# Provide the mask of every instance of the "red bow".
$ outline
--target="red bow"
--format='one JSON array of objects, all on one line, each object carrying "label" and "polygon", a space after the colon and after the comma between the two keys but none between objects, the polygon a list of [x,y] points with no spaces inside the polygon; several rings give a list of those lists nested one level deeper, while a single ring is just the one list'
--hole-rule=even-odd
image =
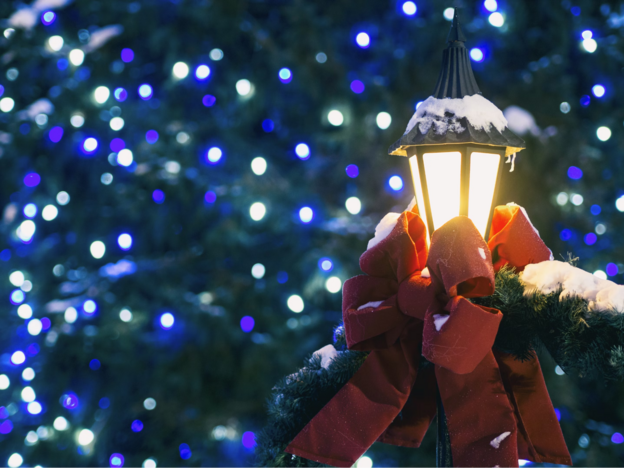
[{"label": "red bow", "polygon": [[[321,411],[311,420],[285,450],[289,453],[330,465],[349,467],[376,441],[409,447],[419,446],[436,412],[436,393],[439,389],[448,424],[453,461],[456,466],[518,466],[518,457],[543,463],[572,464],[536,358],[521,363],[511,355],[492,348],[502,316],[501,311],[472,304],[466,298],[491,295],[494,291],[494,269],[508,263],[521,271],[527,264],[550,259],[551,255],[519,206],[502,206],[495,209],[489,246],[467,217],[456,217],[434,232],[428,255],[425,228],[420,216],[412,212],[403,212],[390,235],[361,256],[360,267],[367,274],[349,279],[343,287],[343,316],[349,349],[371,351],[361,368]],[[421,354],[435,365],[418,370]],[[421,275],[426,264],[430,275]]]}]

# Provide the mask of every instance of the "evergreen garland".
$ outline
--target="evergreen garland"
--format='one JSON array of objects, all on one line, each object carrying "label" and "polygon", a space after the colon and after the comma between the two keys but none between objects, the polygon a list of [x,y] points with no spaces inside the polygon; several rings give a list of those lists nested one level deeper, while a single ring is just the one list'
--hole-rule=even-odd
[{"label": "evergreen garland", "polygon": [[[624,314],[613,311],[590,311],[586,300],[575,297],[560,298],[561,291],[546,295],[538,292],[525,296],[524,286],[516,272],[511,268],[504,267],[496,275],[496,290],[492,296],[472,299],[474,303],[502,310],[503,316],[494,346],[522,360],[530,359],[534,350],[541,346],[545,347],[564,371],[569,374],[574,373],[581,377],[598,376],[608,380],[624,380]],[[340,352],[328,369],[321,368],[321,357],[314,355],[306,360],[302,369],[283,379],[274,387],[272,396],[268,404],[269,422],[257,439],[256,456],[258,466],[324,466],[315,462],[283,452],[290,442],[354,374],[365,360],[367,353],[347,350],[344,334],[344,329],[342,325],[336,328],[334,336],[335,348]],[[422,365],[428,365],[421,357]]]}]

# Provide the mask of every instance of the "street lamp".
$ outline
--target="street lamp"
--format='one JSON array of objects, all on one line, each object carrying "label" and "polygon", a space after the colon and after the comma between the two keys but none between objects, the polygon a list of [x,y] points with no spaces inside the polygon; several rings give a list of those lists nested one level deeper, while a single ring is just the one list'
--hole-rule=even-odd
[{"label": "street lamp", "polygon": [[515,154],[525,148],[525,142],[510,130],[500,109],[482,96],[474,77],[456,9],[448,40],[448,45],[443,54],[443,63],[434,94],[420,105],[409,123],[405,134],[389,148],[389,154],[408,157],[415,190],[415,195],[420,215],[428,230],[429,235],[449,220],[460,215],[469,216],[483,237],[487,239],[495,199],[503,166],[503,156],[508,156],[513,165]]}]

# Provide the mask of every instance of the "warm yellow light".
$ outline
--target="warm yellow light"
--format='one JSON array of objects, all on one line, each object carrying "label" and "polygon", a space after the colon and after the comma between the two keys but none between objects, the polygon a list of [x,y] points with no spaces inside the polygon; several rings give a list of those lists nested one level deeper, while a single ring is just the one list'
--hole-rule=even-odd
[{"label": "warm yellow light", "polygon": [[415,188],[415,193],[419,214],[424,223],[426,230],[426,234],[427,242],[429,242],[428,227],[427,217],[425,209],[424,198],[417,159],[416,155],[409,158],[412,177]]},{"label": "warm yellow light", "polygon": [[433,222],[434,230],[439,228],[448,221],[460,214],[461,161],[461,152],[447,152],[445,153],[427,153],[423,155],[423,159],[431,212]]},{"label": "warm yellow light", "polygon": [[485,236],[495,189],[500,160],[500,155],[488,153],[473,152],[470,157],[470,171],[469,194],[468,216],[473,222],[483,237]]}]

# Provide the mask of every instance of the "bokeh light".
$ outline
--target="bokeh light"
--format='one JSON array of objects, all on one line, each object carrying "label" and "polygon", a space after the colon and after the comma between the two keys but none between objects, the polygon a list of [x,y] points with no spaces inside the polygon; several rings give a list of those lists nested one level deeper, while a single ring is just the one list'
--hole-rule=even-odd
[{"label": "bokeh light", "polygon": [[209,67],[205,64],[201,64],[196,68],[195,72],[195,76],[198,80],[203,81],[207,79],[210,75],[211,71]]},{"label": "bokeh light", "polygon": [[311,208],[306,206],[307,207],[302,207],[299,211],[299,217],[302,223],[310,223],[312,220],[314,216],[314,212]]},{"label": "bokeh light", "polygon": [[473,61],[478,62],[482,62],[484,59],[484,55],[483,51],[479,48],[472,48],[470,51],[470,56]]},{"label": "bokeh light", "polygon": [[499,28],[503,26],[505,22],[505,19],[501,13],[497,12],[493,12],[489,17],[488,20],[491,25],[495,27]]},{"label": "bokeh light", "polygon": [[240,323],[241,330],[246,333],[248,333],[252,331],[255,325],[255,322],[252,316],[245,316],[241,318]]},{"label": "bokeh light", "polygon": [[127,233],[123,233],[118,236],[118,237],[117,241],[120,248],[125,251],[130,250],[133,244],[133,239],[131,235]]},{"label": "bokeh light", "polygon": [[334,126],[341,126],[344,122],[344,115],[338,110],[333,109],[335,110],[332,110],[328,113],[327,118],[330,124]]},{"label": "bokeh light", "polygon": [[298,158],[304,160],[308,159],[310,156],[310,149],[308,145],[304,143],[298,143],[295,148],[295,152]]},{"label": "bokeh light", "polygon": [[359,173],[359,169],[357,165],[351,164],[347,166],[345,170],[348,177],[353,178],[354,178],[358,177]]},{"label": "bokeh light", "polygon": [[172,69],[172,74],[174,78],[180,80],[186,78],[188,75],[190,70],[187,64],[183,62],[178,62],[176,63],[175,63]]},{"label": "bokeh light", "polygon": [[368,48],[370,45],[371,39],[370,41],[370,36],[365,32],[361,32],[356,35],[356,36],[355,40],[357,45],[361,48]]},{"label": "bokeh light", "polygon": [[360,213],[362,206],[360,199],[357,197],[350,197],[345,201],[345,206],[348,212],[353,215]]},{"label": "bokeh light", "polygon": [[407,1],[403,3],[402,8],[403,13],[408,16],[414,16],[417,12],[417,5],[412,1]]},{"label": "bokeh light", "polygon": [[266,172],[267,168],[267,164],[266,160],[262,157],[257,157],[252,160],[251,164],[251,168],[254,174],[259,176],[264,174]]},{"label": "bokeh light", "polygon": [[350,88],[354,93],[359,94],[363,93],[365,89],[365,86],[363,82],[359,80],[353,80],[350,85]]},{"label": "bokeh light", "polygon": [[392,190],[397,191],[399,191],[403,189],[404,185],[403,181],[401,177],[397,175],[392,175],[388,180],[388,184]]},{"label": "bokeh light", "polygon": [[223,154],[222,150],[218,147],[212,147],[207,151],[206,155],[206,159],[209,164],[217,164],[221,159],[223,155]]},{"label": "bokeh light", "polygon": [[251,219],[255,221],[259,221],[263,219],[266,213],[266,207],[263,203],[259,202],[255,202],[250,206],[250,210],[249,211]]},{"label": "bokeh light", "polygon": [[149,100],[153,95],[153,91],[152,87],[148,84],[141,84],[138,89],[138,93],[141,99],[145,100]]},{"label": "bokeh light", "polygon": [[169,312],[166,312],[161,315],[159,320],[161,328],[168,330],[172,328],[174,326],[175,320],[174,316]]},{"label": "bokeh light", "polygon": [[610,139],[612,134],[611,129],[605,126],[602,126],[597,129],[596,133],[597,137],[599,140],[604,142]]},{"label": "bokeh light", "polygon": [[604,86],[599,84],[592,86],[592,93],[598,98],[600,98],[604,96],[606,92],[606,90]]},{"label": "bokeh light", "polygon": [[263,278],[265,274],[266,270],[264,265],[260,263],[257,263],[252,266],[251,273],[254,278],[259,279]]},{"label": "bokeh light", "polygon": [[295,313],[301,313],[304,309],[304,302],[301,296],[294,294],[296,295],[291,295],[287,300],[287,305],[290,310]]},{"label": "bokeh light", "polygon": [[567,173],[568,177],[573,180],[578,180],[582,178],[583,176],[583,171],[579,168],[575,166],[570,166]]},{"label": "bokeh light", "polygon": [[329,278],[328,278],[325,283],[325,288],[331,293],[336,293],[340,291],[342,287],[342,281],[337,276],[333,276]]},{"label": "bokeh light", "polygon": [[292,81],[292,73],[290,69],[286,68],[283,68],[279,70],[278,75],[279,78],[282,83],[288,83]]},{"label": "bokeh light", "polygon": [[391,124],[392,123],[392,119],[390,114],[386,112],[380,112],[379,114],[378,112],[376,119],[376,123],[379,128],[383,130],[387,129]]}]

